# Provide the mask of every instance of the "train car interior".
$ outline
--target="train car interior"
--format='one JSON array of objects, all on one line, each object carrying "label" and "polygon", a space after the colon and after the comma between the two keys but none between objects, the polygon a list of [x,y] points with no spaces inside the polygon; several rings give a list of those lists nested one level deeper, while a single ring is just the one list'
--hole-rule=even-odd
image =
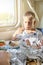
[{"label": "train car interior", "polygon": [[43,0],[0,0],[0,65],[43,65]]}]

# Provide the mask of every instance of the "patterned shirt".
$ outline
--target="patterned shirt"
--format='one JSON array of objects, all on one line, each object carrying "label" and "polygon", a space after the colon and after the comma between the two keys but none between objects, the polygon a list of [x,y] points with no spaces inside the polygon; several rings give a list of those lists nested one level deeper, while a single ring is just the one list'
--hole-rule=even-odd
[{"label": "patterned shirt", "polygon": [[27,40],[27,38],[30,42],[32,46],[33,45],[39,44],[42,36],[42,34],[39,30],[35,29],[37,30],[33,33],[29,33],[29,35],[24,29],[23,33],[16,36],[19,40]]}]

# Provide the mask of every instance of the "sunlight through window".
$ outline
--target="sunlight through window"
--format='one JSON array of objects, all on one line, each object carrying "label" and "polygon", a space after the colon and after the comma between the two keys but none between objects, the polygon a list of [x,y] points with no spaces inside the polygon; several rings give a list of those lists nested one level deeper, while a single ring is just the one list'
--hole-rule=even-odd
[{"label": "sunlight through window", "polygon": [[16,10],[15,12],[16,4],[16,0],[0,0],[0,26],[8,26],[15,25],[16,21],[15,18],[16,20],[15,15]]}]

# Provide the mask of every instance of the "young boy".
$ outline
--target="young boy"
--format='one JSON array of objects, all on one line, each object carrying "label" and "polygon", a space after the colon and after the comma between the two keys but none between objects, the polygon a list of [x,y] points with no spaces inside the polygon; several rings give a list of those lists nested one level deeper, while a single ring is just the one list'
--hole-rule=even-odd
[{"label": "young boy", "polygon": [[[35,48],[40,48],[41,47],[41,43],[40,40],[42,36],[42,33],[34,27],[36,26],[36,19],[35,19],[35,14],[32,12],[31,11],[27,11],[25,14],[23,18],[24,22],[23,22],[23,25],[24,25],[23,27],[25,28],[23,30],[21,29],[21,32],[20,32],[20,29],[18,30],[20,32],[20,34],[17,34],[17,35],[13,35],[13,38],[12,38],[13,40],[21,39],[25,41],[27,45],[35,47]],[[23,31],[23,32],[22,32]],[[22,32],[22,33],[21,32]]]},{"label": "young boy", "polygon": [[[35,56],[33,55],[32,54],[34,54],[32,52],[33,52],[34,48],[39,49],[41,48],[41,44],[42,41],[43,44],[42,40],[41,42],[40,43],[41,36],[42,38],[42,33],[38,30],[35,28],[36,24],[35,15],[33,12],[29,11],[27,11],[24,16],[23,19],[24,22],[23,23],[24,27],[23,25],[23,28],[19,28],[15,33],[13,36],[12,40],[20,40],[21,46],[21,50],[20,48],[21,52],[17,54],[19,56],[17,58],[24,64],[22,65],[26,65],[25,62],[28,56],[30,59],[31,57],[34,59],[36,57],[32,57]],[[31,54],[31,55],[33,56],[30,57],[29,55]],[[36,54],[37,55],[35,51],[34,52],[35,55]],[[33,50],[32,49],[33,46]],[[25,44],[26,44],[26,45],[25,46]],[[31,50],[31,51],[30,52],[30,50]]]}]

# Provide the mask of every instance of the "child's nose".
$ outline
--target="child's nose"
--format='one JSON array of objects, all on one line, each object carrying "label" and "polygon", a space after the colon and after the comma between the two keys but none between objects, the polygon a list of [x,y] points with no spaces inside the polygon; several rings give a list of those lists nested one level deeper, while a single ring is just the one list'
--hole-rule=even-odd
[{"label": "child's nose", "polygon": [[31,24],[30,20],[28,23],[29,24]]}]

